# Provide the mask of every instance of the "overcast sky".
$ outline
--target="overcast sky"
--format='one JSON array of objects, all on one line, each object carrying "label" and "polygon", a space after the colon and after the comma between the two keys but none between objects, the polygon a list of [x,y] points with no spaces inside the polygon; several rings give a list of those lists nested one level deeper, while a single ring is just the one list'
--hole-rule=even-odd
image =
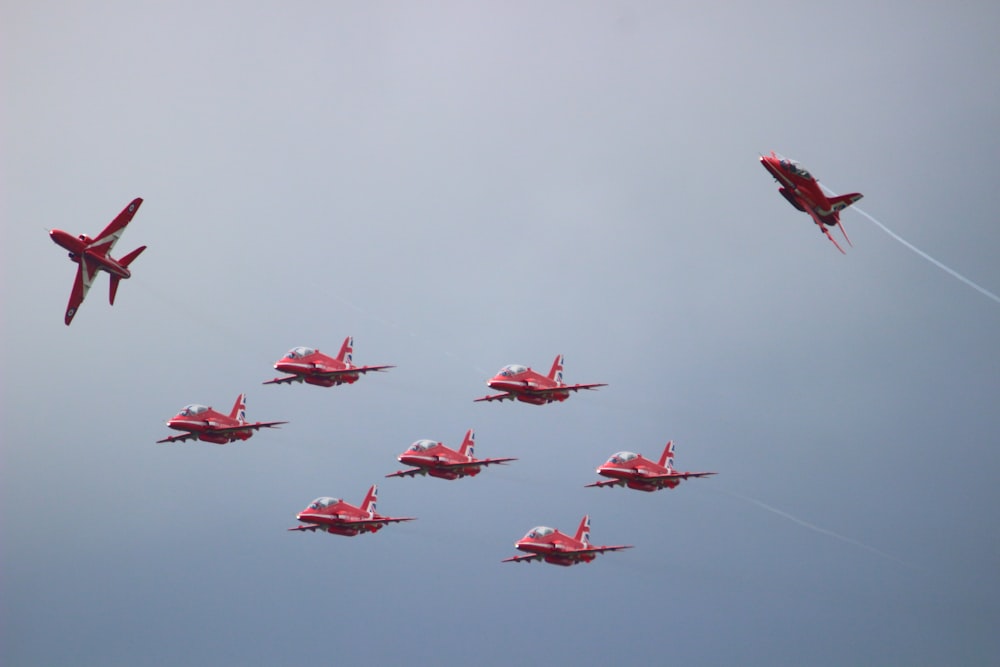
[{"label": "overcast sky", "polygon": [[[1000,486],[1000,306],[927,262],[850,209],[842,217],[855,246],[844,256],[780,196],[757,156],[772,149],[797,159],[832,190],[864,192],[860,207],[915,245],[994,293],[1000,291],[996,187],[1000,166],[1000,7],[994,3],[628,2],[40,2],[0,7],[3,197],[0,662],[11,665],[609,664],[989,665],[1000,660]],[[115,253],[149,245],[109,308],[106,276],[100,276],[70,328],[61,323],[76,268],[44,230],[96,234],[136,195],[146,199]],[[355,363],[397,365],[348,387],[264,386],[275,360],[296,344],[335,353],[346,335],[355,336]],[[384,479],[411,441],[429,437],[457,448],[466,429],[477,429],[477,455],[519,457],[472,480]],[[246,391],[250,419],[291,422],[235,445],[153,444],[170,433],[163,422],[189,402],[227,409]],[[672,438],[679,468],[720,473],[658,494],[584,487],[610,453],[625,449],[656,457]],[[608,382],[556,406],[472,403],[501,365],[518,362],[545,372],[562,352],[567,382]],[[501,563],[519,537],[538,523],[572,531],[587,512],[594,543],[636,545],[575,568]],[[377,481],[380,513],[420,519],[357,538],[285,532],[312,498],[336,495],[356,504]]]}]

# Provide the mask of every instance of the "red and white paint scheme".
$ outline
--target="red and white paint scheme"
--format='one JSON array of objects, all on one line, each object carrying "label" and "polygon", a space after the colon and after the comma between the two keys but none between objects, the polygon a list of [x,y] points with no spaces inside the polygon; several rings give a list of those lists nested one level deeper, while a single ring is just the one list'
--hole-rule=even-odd
[{"label": "red and white paint scheme", "polygon": [[622,486],[641,491],[651,492],[666,488],[674,489],[682,481],[691,478],[706,477],[717,474],[713,472],[698,472],[678,471],[673,468],[674,448],[671,440],[666,446],[657,463],[633,452],[623,451],[615,453],[603,464],[596,469],[596,473],[612,479],[605,481],[597,481],[585,487]]},{"label": "red and white paint scheme", "polygon": [[397,458],[401,463],[416,467],[406,470],[402,470],[386,475],[386,477],[413,477],[417,475],[425,475],[450,480],[479,474],[482,467],[494,464],[501,464],[518,459],[512,458],[494,458],[478,459],[474,457],[474,445],[475,437],[474,430],[468,430],[458,451],[452,449],[439,442],[427,439],[416,441],[402,454]]},{"label": "red and white paint scheme", "polygon": [[806,170],[793,161],[778,156],[772,151],[770,155],[760,157],[761,164],[780,183],[779,192],[795,208],[810,215],[815,223],[840,252],[846,254],[843,249],[834,239],[828,228],[835,226],[839,227],[848,243],[852,245],[840,221],[839,212],[845,208],[862,199],[863,195],[859,193],[852,193],[828,198],[815,178]]},{"label": "red and white paint scheme", "polygon": [[95,239],[85,235],[75,236],[62,230],[54,229],[49,231],[50,238],[58,245],[67,250],[72,261],[78,264],[76,277],[64,318],[65,325],[70,325],[98,273],[103,270],[110,275],[109,302],[113,305],[120,280],[132,277],[128,266],[145,250],[146,246],[139,247],[118,260],[111,257],[110,253],[137,211],[143,200],[137,197],[117,215]]},{"label": "red and white paint scheme", "polygon": [[544,526],[539,526],[532,529],[521,539],[514,543],[518,550],[528,552],[528,555],[520,555],[507,558],[501,562],[516,562],[542,560],[555,565],[567,566],[593,561],[598,554],[632,548],[632,545],[595,546],[590,543],[590,525],[589,516],[584,516],[573,538],[555,529]]},{"label": "red and white paint scheme", "polygon": [[320,531],[343,536],[354,536],[360,533],[376,532],[388,524],[415,520],[415,517],[388,517],[376,513],[377,485],[372,485],[360,507],[356,507],[338,498],[322,497],[312,501],[306,509],[295,516],[303,525],[292,527],[290,531]]},{"label": "red and white paint scheme", "polygon": [[381,371],[395,367],[391,365],[365,366],[354,366],[352,362],[353,350],[353,338],[348,336],[344,341],[336,358],[332,358],[316,349],[301,346],[292,349],[273,366],[277,371],[291,374],[263,382],[263,384],[280,384],[298,382],[327,387],[343,384],[351,384],[357,381],[362,374],[372,371]]},{"label": "red and white paint scheme", "polygon": [[487,382],[487,386],[494,390],[504,392],[474,399],[474,402],[514,400],[536,405],[565,401],[573,391],[590,390],[607,385],[603,383],[579,384],[570,385],[563,383],[563,355],[557,355],[548,376],[544,376],[528,367],[516,364],[506,366]]},{"label": "red and white paint scheme", "polygon": [[178,442],[195,439],[222,445],[236,441],[249,439],[255,431],[264,428],[269,428],[288,423],[287,421],[251,422],[246,421],[246,394],[240,394],[229,415],[224,415],[207,406],[195,404],[187,405],[176,415],[166,422],[167,426],[173,429],[185,431],[183,435],[171,436],[157,441],[157,443]]}]

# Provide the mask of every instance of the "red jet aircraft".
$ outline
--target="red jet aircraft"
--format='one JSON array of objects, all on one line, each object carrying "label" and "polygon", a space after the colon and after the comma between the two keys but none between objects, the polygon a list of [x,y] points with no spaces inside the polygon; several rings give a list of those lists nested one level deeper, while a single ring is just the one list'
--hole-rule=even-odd
[{"label": "red jet aircraft", "polygon": [[113,305],[120,280],[129,278],[131,274],[128,267],[144,250],[147,246],[141,246],[118,260],[111,257],[110,253],[137,211],[143,200],[137,197],[94,239],[84,235],[74,236],[64,231],[55,229],[49,231],[50,238],[57,244],[69,252],[69,258],[79,265],[64,319],[66,325],[70,325],[98,273],[102,270],[110,274],[110,286],[109,301]]},{"label": "red jet aircraft", "polygon": [[505,393],[489,395],[475,399],[473,402],[515,400],[536,405],[540,405],[568,399],[570,392],[593,389],[608,385],[600,383],[567,385],[563,383],[563,355],[557,355],[548,376],[544,376],[528,367],[514,364],[503,367],[487,384],[490,388]]},{"label": "red jet aircraft", "polygon": [[601,553],[632,548],[632,545],[598,546],[591,545],[589,531],[590,527],[589,516],[584,516],[573,538],[555,529],[543,526],[535,527],[514,544],[517,549],[528,553],[528,555],[513,556],[505,559],[501,562],[515,562],[541,560],[555,565],[570,566],[579,563],[592,561]]},{"label": "red jet aircraft", "polygon": [[852,245],[840,221],[838,212],[863,198],[861,193],[852,193],[828,198],[823,191],[818,182],[810,173],[793,161],[779,157],[772,151],[770,156],[761,156],[760,160],[765,169],[780,183],[779,192],[791,205],[800,211],[807,212],[819,228],[840,251],[845,254],[843,248],[835,241],[828,228],[834,226],[839,227],[848,243]]},{"label": "red jet aircraft", "polygon": [[356,507],[340,499],[327,497],[318,498],[295,517],[304,524],[287,529],[291,531],[321,531],[344,536],[354,536],[360,533],[376,532],[389,523],[412,521],[415,517],[388,517],[380,515],[376,512],[377,486],[372,484],[360,508]]},{"label": "red jet aircraft", "polygon": [[274,368],[290,375],[263,382],[263,384],[276,384],[300,382],[326,387],[344,384],[351,384],[357,381],[360,375],[372,371],[381,371],[395,367],[390,365],[368,366],[356,366],[352,365],[353,338],[349,336],[345,340],[336,358],[323,354],[319,350],[306,347],[297,347],[289,351],[284,357],[274,364]]},{"label": "red jet aircraft", "polygon": [[157,441],[157,443],[180,442],[192,439],[197,439],[222,445],[236,441],[249,439],[257,429],[269,428],[288,423],[284,421],[260,422],[246,422],[246,394],[241,394],[237,399],[230,414],[224,415],[206,406],[195,404],[188,405],[166,423],[172,429],[187,431],[183,435],[173,436]]},{"label": "red jet aircraft", "polygon": [[414,442],[398,459],[401,463],[417,467],[385,475],[387,477],[413,477],[419,474],[450,480],[479,474],[482,467],[517,460],[513,458],[496,458],[478,459],[474,458],[474,431],[469,429],[458,451],[448,448],[442,443],[427,439]]},{"label": "red jet aircraft", "polygon": [[607,481],[599,481],[586,485],[586,487],[624,486],[633,489],[650,492],[665,488],[673,489],[679,485],[681,481],[691,478],[706,477],[717,474],[713,472],[682,472],[673,469],[673,446],[671,440],[666,446],[658,462],[654,462],[636,453],[625,451],[615,453],[604,464],[597,468],[596,472],[611,479]]}]

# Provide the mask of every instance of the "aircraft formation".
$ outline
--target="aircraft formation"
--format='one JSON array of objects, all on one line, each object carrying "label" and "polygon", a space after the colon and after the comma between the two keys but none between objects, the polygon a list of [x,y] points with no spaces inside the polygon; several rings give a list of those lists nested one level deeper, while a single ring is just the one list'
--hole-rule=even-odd
[{"label": "aircraft formation", "polygon": [[[144,200],[135,198],[94,238],[50,229],[50,239],[66,250],[78,269],[64,316],[65,325],[70,325],[99,272],[104,271],[110,276],[109,302],[113,306],[120,281],[131,277],[130,264],[147,248],[143,245],[116,260],[110,254]],[[841,253],[845,252],[829,231],[836,226],[851,245],[838,213],[863,197],[859,192],[827,198],[814,177],[795,162],[772,153],[760,158],[762,166],[779,182],[779,193],[796,209],[806,213]],[[288,421],[247,421],[245,394],[240,394],[228,415],[201,404],[189,404],[165,423],[169,428],[183,432],[155,441],[160,444],[196,440],[222,445],[247,440],[259,430],[277,428]],[[335,358],[322,353],[318,349],[302,346],[293,348],[274,364],[274,369],[285,375],[261,382],[265,385],[303,383],[327,388],[356,382],[363,374],[395,368],[391,365],[356,366],[353,362],[353,337],[347,336]],[[563,380],[564,358],[559,354],[546,375],[518,363],[505,366],[485,384],[496,393],[472,399],[476,402],[517,401],[539,406],[567,400],[574,392],[604,388],[605,383],[566,384]],[[477,476],[486,466],[507,464],[518,459],[507,457],[478,459],[474,456],[475,434],[470,428],[456,451],[433,439],[418,439],[396,459],[409,468],[386,474],[386,478],[428,476],[449,480]],[[372,484],[359,507],[333,497],[318,497],[295,517],[301,524],[287,529],[347,536],[377,532],[388,524],[412,521],[415,517],[383,516],[376,511],[378,487]],[[617,451],[595,470],[604,479],[583,486],[600,488],[619,486],[645,492],[676,488],[684,480],[713,476],[715,472],[677,471],[673,466],[673,441],[669,441],[656,462],[635,452]],[[590,541],[590,517],[585,514],[573,536],[546,526],[536,526],[513,544],[523,554],[505,558],[501,562],[543,562],[563,566],[592,562],[598,554],[629,549],[632,545],[593,545]]]}]

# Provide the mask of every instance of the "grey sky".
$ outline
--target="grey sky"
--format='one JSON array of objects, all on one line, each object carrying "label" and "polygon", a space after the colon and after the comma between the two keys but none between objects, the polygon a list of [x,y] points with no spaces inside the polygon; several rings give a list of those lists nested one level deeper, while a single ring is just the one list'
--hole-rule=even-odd
[{"label": "grey sky", "polygon": [[[842,215],[855,246],[844,257],[780,197],[756,157],[772,149],[798,159],[831,189],[864,192],[863,209],[909,241],[995,293],[1000,287],[994,184],[1000,153],[997,28],[1000,10],[993,4],[757,2],[752,8],[713,3],[609,2],[539,3],[42,3],[0,8],[3,77],[3,281],[0,663],[15,665],[533,664],[675,662],[679,664],[995,664],[1000,654],[1000,538],[996,527],[1000,306],[913,254],[853,210]],[[116,251],[148,245],[110,309],[102,275],[70,329],[61,323],[75,268],[45,236],[47,227],[93,235],[136,195],[146,200]],[[273,361],[297,344],[334,352],[347,334],[355,336],[355,362],[398,365],[347,388],[265,387]],[[191,401],[225,410],[245,390],[250,418],[291,422],[239,445],[156,445],[167,418]],[[359,502],[374,481],[380,484],[379,511],[420,520],[355,539],[286,533],[296,512],[321,494]],[[610,384],[552,406],[473,404],[488,377],[507,362],[547,370],[557,352],[566,355],[566,381]],[[720,473],[656,494],[583,488],[609,453],[626,448],[654,457],[673,438],[679,467]],[[636,545],[582,567],[500,564],[515,540],[537,523],[569,530],[589,512],[594,542]],[[475,427],[478,455],[519,457],[472,480],[384,479],[410,441],[427,437],[455,446]]]}]

